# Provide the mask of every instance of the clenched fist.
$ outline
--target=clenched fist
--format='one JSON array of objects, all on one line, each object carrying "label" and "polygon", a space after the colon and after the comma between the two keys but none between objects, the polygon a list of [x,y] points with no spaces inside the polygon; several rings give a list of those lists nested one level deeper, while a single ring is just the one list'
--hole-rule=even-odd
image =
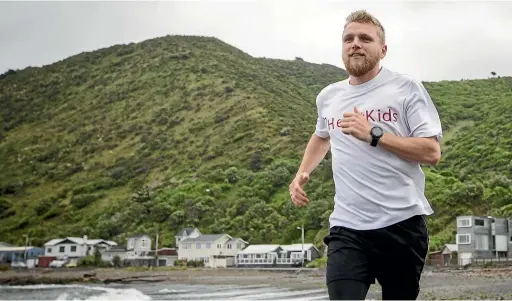
[{"label": "clenched fist", "polygon": [[305,172],[302,173],[297,175],[289,186],[289,189],[292,202],[297,206],[301,207],[306,205],[310,202],[309,201],[306,194],[303,189],[304,185],[308,182],[309,178],[309,174]]},{"label": "clenched fist", "polygon": [[355,106],[354,108],[354,112],[348,112],[343,114],[343,118],[341,122],[341,131],[346,134],[350,135],[360,140],[365,142],[370,143],[372,139],[370,132],[372,127],[367,120],[359,111]]}]

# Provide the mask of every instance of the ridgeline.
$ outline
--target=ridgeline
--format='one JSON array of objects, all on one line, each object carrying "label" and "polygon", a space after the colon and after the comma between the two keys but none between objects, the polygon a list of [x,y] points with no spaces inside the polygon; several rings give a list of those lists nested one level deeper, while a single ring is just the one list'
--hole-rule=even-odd
[{"label": "ridgeline", "polygon": [[[329,214],[332,208],[333,187],[329,156],[316,170],[306,188],[312,202],[307,208],[296,208],[289,203],[288,185],[295,173],[316,120],[315,97],[322,88],[347,76],[345,71],[334,66],[308,63],[299,58],[289,61],[253,57],[215,38],[183,36],[168,36],[142,42],[116,46],[76,55],[47,66],[6,72],[0,78],[0,240],[23,245],[26,232],[35,246],[57,237],[87,235],[123,242],[128,235],[144,232],[150,234],[160,230],[160,246],[173,246],[175,232],[186,226],[199,227],[202,233],[222,232],[241,237],[252,243],[291,243],[300,241],[300,231],[295,229],[304,222],[307,239],[319,244],[327,231]],[[429,220],[432,248],[454,241],[455,216],[462,214],[512,215],[512,78],[496,77],[489,79],[434,82],[424,83],[439,110],[445,133],[442,161],[437,167],[424,167],[427,178],[427,195],[436,212]]]}]

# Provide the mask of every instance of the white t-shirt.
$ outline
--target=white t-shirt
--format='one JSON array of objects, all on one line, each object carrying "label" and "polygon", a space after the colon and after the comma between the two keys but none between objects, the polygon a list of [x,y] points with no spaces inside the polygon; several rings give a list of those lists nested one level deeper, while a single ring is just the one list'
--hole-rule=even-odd
[{"label": "white t-shirt", "polygon": [[330,137],[333,176],[335,183],[334,209],[329,220],[331,226],[342,226],[354,229],[363,230],[382,228],[401,221],[415,215],[429,215],[434,212],[424,194],[425,177],[419,163],[402,159],[380,147],[375,147],[341,131],[340,124],[344,112],[353,112],[355,105],[372,125],[378,125],[386,132],[405,137],[427,137],[436,136],[440,142],[442,135],[441,123],[436,109],[427,91],[421,83],[409,76],[393,72],[383,67],[375,78],[361,85],[350,85],[348,79],[328,85],[319,93],[316,100],[318,115],[315,133],[321,137]]}]

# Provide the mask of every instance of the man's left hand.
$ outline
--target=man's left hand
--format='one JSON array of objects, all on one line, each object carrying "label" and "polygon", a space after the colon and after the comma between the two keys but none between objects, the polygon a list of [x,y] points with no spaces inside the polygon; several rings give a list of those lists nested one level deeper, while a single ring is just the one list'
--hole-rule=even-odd
[{"label": "man's left hand", "polygon": [[370,143],[372,139],[370,132],[372,127],[364,116],[358,111],[357,107],[354,107],[354,112],[347,112],[343,114],[343,118],[341,122],[341,129],[343,133],[351,135],[356,138],[360,140],[365,142]]}]

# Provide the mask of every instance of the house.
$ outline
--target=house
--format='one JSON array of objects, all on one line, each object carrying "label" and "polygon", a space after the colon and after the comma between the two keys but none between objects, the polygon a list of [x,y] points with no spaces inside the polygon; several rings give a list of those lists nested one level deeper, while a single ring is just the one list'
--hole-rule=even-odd
[{"label": "house", "polygon": [[300,265],[302,264],[302,250],[304,250],[304,262],[306,263],[321,257],[321,253],[315,245],[310,243],[305,243],[304,245],[300,244],[281,245],[273,244],[269,244],[251,245],[246,248],[237,254],[236,261],[236,265],[240,267],[290,267]]},{"label": "house", "polygon": [[176,241],[176,247],[179,248],[179,244],[183,239],[188,238],[195,238],[201,235],[202,235],[198,228],[185,228],[181,230],[180,230],[175,237]]},{"label": "house", "polygon": [[466,265],[471,263],[472,259],[510,258],[512,258],[512,219],[500,217],[464,216],[457,216],[457,228],[456,241],[458,252],[459,265]]},{"label": "house", "polygon": [[225,267],[234,265],[236,254],[244,248],[248,243],[240,238],[234,238],[227,234],[209,234],[193,237],[187,237],[181,240],[180,241],[178,249],[178,260],[196,261],[199,260],[204,262],[205,266],[210,267]]},{"label": "house", "polygon": [[86,235],[81,238],[77,237],[70,237],[53,239],[45,243],[44,246],[45,251],[43,255],[50,256],[65,260],[69,259],[75,262],[80,258],[94,254],[96,249],[100,250],[100,252],[103,252],[118,244],[116,242],[100,239],[94,239],[90,240]]},{"label": "house", "polygon": [[150,236],[146,234],[139,234],[128,237],[126,246],[116,246],[109,249],[102,253],[102,260],[112,263],[115,257],[118,256],[123,266],[153,266],[155,262],[154,250],[151,249],[152,244],[152,240]]},{"label": "house", "polygon": [[156,251],[156,252],[158,260],[158,266],[174,266],[176,260],[178,260],[178,253],[176,248],[162,248]]},{"label": "house", "polygon": [[127,253],[127,257],[135,257],[148,256],[150,251],[151,251],[152,240],[150,236],[146,234],[137,234],[139,235],[135,235],[128,238],[126,248]]},{"label": "house", "polygon": [[102,262],[103,261],[113,263],[114,258],[117,256],[120,258],[121,262],[125,260],[127,257],[126,249],[124,246],[120,246],[116,245],[117,246],[113,246],[108,250],[104,251],[101,255]]},{"label": "house", "polygon": [[11,245],[7,246],[0,246],[0,264],[12,263],[21,261],[24,262],[27,260],[36,260],[39,256],[44,254],[44,248],[42,248],[31,246],[16,246]]},{"label": "house", "polygon": [[150,236],[146,234],[138,234],[128,238],[127,242],[125,255],[122,261],[124,266],[153,266],[155,258],[154,253],[151,248],[152,244],[152,240]]},{"label": "house", "polygon": [[291,264],[291,259],[282,256],[281,254],[283,250],[280,245],[274,244],[260,244],[258,245],[251,245],[246,248],[238,253],[236,257],[235,263],[237,267],[268,267],[275,266],[278,264]]},{"label": "house", "polygon": [[458,265],[458,244],[445,244],[441,250],[430,252],[428,256],[430,266],[431,265],[439,266]]},{"label": "house", "polygon": [[292,259],[292,261],[302,261],[302,246],[304,249],[304,258],[305,262],[309,262],[322,256],[318,248],[314,244],[308,243],[303,244],[305,245],[299,244],[281,245],[284,255],[283,257]]}]

